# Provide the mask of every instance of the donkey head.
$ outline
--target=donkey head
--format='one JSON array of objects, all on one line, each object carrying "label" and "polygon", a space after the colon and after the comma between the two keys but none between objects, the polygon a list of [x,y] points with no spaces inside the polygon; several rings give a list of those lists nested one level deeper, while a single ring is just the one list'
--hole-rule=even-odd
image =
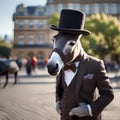
[{"label": "donkey head", "polygon": [[58,26],[52,25],[49,27],[53,30],[58,31],[58,34],[53,37],[54,44],[54,48],[49,60],[48,63],[47,68],[48,66],[48,72],[52,75],[57,75],[64,66],[68,66],[65,64],[71,64],[76,61],[76,60],[78,56],[82,56],[83,52],[83,50],[80,43],[80,39],[81,35],[89,35],[90,33],[89,31],[84,29],[85,15],[82,11],[80,11],[69,9],[63,9],[61,12],[60,18]]},{"label": "donkey head", "polygon": [[51,55],[47,65],[48,70],[49,74],[53,75],[57,75],[66,64],[72,64],[77,57],[82,55],[83,54],[83,50],[80,43],[80,39],[81,35],[64,33],[59,33],[53,37],[54,47],[54,48]]}]

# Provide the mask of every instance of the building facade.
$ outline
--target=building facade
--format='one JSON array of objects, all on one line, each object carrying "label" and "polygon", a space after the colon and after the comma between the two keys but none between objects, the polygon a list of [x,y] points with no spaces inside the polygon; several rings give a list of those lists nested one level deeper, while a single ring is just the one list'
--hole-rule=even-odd
[{"label": "building facade", "polygon": [[14,26],[14,34],[13,55],[21,58],[30,57],[36,56],[38,59],[42,59],[49,56],[52,49],[52,45],[49,41],[49,30],[47,25],[47,21],[48,17],[45,14],[45,8],[40,6],[31,6],[25,7],[23,6],[25,5],[21,4],[16,7],[16,11],[13,16]]},{"label": "building facade", "polygon": [[81,10],[85,12],[88,16],[89,15],[96,13],[104,13],[109,14],[115,16],[120,20],[120,0],[47,0],[46,9],[47,7],[47,14],[48,16],[53,14],[55,12],[60,12],[62,8],[63,9],[67,9],[65,8],[72,9]]},{"label": "building facade", "polygon": [[30,57],[35,56],[39,59],[43,59],[45,57],[49,57],[50,54],[52,50],[52,41],[50,40],[51,38],[50,36],[54,35],[53,31],[49,30],[47,23],[48,18],[55,12],[60,12],[62,8],[63,9],[67,9],[65,8],[71,9],[80,10],[84,11],[87,15],[90,15],[96,13],[103,13],[101,12],[115,16],[120,20],[120,1],[118,0],[73,0],[47,0],[46,6],[28,6],[26,7],[22,4],[18,5],[16,8],[16,10],[13,16],[14,26],[14,36],[13,53],[12,51],[13,56],[22,57]]}]

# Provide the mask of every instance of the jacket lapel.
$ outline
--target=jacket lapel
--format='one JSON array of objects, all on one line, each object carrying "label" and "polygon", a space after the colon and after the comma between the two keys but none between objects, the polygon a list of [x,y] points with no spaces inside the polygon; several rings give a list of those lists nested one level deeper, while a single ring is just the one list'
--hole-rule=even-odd
[{"label": "jacket lapel", "polygon": [[78,99],[78,97],[79,91],[81,86],[84,74],[87,67],[88,60],[88,56],[86,55],[84,55],[80,62],[78,69],[78,71],[76,75],[76,81],[77,79],[76,84],[76,95]]}]

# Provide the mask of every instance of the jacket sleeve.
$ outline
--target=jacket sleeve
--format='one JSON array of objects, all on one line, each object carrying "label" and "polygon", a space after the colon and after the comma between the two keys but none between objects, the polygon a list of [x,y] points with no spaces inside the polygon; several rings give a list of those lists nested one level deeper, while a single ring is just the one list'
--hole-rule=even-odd
[{"label": "jacket sleeve", "polygon": [[97,116],[109,103],[113,100],[114,96],[112,87],[110,83],[110,81],[107,75],[103,61],[99,61],[101,62],[98,62],[97,74],[96,77],[97,81],[96,82],[99,93],[100,96],[93,102],[91,103],[90,104],[92,111],[93,116]]},{"label": "jacket sleeve", "polygon": [[63,90],[61,85],[62,77],[62,72],[60,72],[60,73],[56,78],[56,102],[59,101],[61,101]]}]

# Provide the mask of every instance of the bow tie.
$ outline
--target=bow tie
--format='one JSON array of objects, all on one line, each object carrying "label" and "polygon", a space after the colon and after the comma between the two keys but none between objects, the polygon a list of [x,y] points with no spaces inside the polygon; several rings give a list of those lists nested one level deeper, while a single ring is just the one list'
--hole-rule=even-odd
[{"label": "bow tie", "polygon": [[66,66],[62,69],[66,70],[64,71],[68,70],[72,70],[74,73],[76,70],[76,65],[74,64],[70,64],[72,65],[64,65]]}]

